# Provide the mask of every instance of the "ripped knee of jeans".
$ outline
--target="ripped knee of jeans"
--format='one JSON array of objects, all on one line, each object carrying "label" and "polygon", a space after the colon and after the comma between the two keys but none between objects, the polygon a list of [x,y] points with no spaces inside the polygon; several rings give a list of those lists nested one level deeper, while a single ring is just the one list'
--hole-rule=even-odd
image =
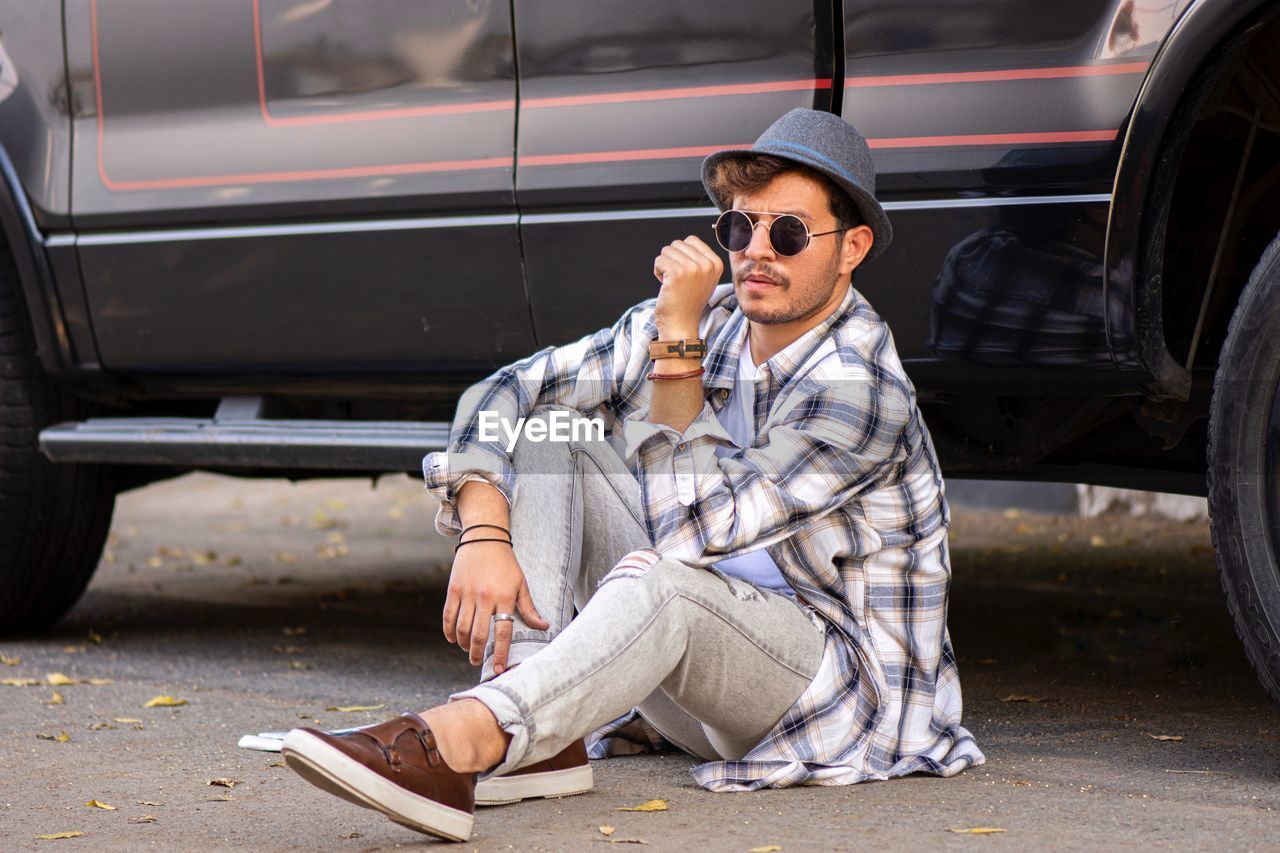
[{"label": "ripped knee of jeans", "polygon": [[722,580],[737,599],[741,601],[765,601],[765,591],[751,583],[739,578],[730,575],[710,565],[708,569]]},{"label": "ripped knee of jeans", "polygon": [[610,581],[624,578],[643,578],[649,570],[660,558],[659,553],[651,548],[641,548],[629,552],[620,559],[610,571],[603,576],[597,586],[598,589]]}]

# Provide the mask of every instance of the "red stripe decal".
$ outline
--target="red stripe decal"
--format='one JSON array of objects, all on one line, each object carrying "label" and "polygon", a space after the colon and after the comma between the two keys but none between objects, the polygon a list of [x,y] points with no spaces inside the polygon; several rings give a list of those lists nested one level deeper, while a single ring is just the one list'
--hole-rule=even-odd
[{"label": "red stripe decal", "polygon": [[669,99],[683,99],[794,91],[811,91],[831,88],[833,81],[829,78],[808,79],[725,85],[671,88],[574,96],[531,98],[522,101],[522,107],[532,109],[622,103]]},{"label": "red stripe decal", "polygon": [[[97,171],[104,187],[111,191],[185,188],[385,176],[513,167],[513,159],[508,156],[365,166],[119,181],[109,178],[105,166],[105,121],[99,50],[97,0],[90,0],[91,46],[97,116]],[[522,106],[532,109],[827,89],[833,85],[831,79],[819,78],[713,86],[670,88],[524,100]],[[515,109],[515,100],[504,100],[282,118],[270,116],[266,99],[259,0],[253,0],[254,32],[259,107],[264,122],[272,127],[322,124]],[[1062,78],[1144,72],[1147,63],[1121,64],[927,74],[851,77],[844,84],[852,88]],[[867,140],[872,149],[926,148],[930,147],[1095,142],[1114,141],[1118,130],[1075,131],[876,138]],[[533,167],[703,157],[719,149],[751,147],[750,143],[734,145],[695,146],[519,156],[518,165]]]},{"label": "red stripe decal", "polygon": [[1122,64],[1015,69],[964,72],[877,76],[846,77],[844,86],[850,88],[990,82],[1036,79],[1052,79],[1144,73],[1148,67],[1148,62]]},{"label": "red stripe decal", "polygon": [[1119,131],[1113,129],[1078,131],[959,135],[881,138],[867,139],[871,149],[892,148],[909,148],[976,145],[1007,145],[1053,143],[1104,142],[1113,140]]},{"label": "red stripe decal", "polygon": [[223,186],[231,184],[272,183],[365,177],[376,177],[437,172],[512,167],[511,157],[494,157],[481,159],[394,164],[374,166],[268,172],[125,181],[110,180],[100,168],[100,175],[110,190],[173,189],[177,188]]}]

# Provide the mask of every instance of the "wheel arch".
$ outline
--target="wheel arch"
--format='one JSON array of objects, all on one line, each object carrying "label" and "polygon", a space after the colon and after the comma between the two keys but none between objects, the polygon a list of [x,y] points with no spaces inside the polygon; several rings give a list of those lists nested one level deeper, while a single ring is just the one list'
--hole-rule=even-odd
[{"label": "wheel arch", "polygon": [[14,259],[40,362],[45,371],[54,376],[65,376],[71,365],[71,346],[65,322],[53,286],[53,278],[37,223],[13,162],[4,147],[0,145],[0,239],[8,245]]},{"label": "wheel arch", "polygon": [[1166,337],[1163,282],[1165,238],[1178,170],[1201,108],[1232,66],[1233,61],[1259,31],[1280,13],[1277,0],[1193,0],[1180,16],[1159,49],[1138,92],[1125,132],[1113,189],[1105,249],[1105,285],[1110,312],[1113,351],[1120,365],[1142,369],[1152,380],[1148,388],[1149,397],[1186,400],[1191,394],[1192,373],[1171,354]]}]

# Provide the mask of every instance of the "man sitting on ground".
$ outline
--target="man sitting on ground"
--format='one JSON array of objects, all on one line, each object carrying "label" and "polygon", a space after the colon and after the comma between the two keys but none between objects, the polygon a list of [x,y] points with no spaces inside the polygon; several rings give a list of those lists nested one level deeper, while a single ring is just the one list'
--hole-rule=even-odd
[{"label": "man sitting on ground", "polygon": [[[857,782],[923,771],[947,777],[986,760],[961,721],[961,690],[947,626],[949,514],[936,455],[886,325],[852,284],[853,269],[886,249],[893,232],[876,198],[871,154],[863,137],[839,116],[795,109],[776,121],[750,148],[717,152],[703,161],[703,183],[723,212],[714,230],[732,265],[732,284],[717,285],[724,267],[717,253],[695,235],[669,244],[654,261],[660,294],[629,309],[613,326],[565,346],[546,348],[495,373],[463,394],[446,452],[424,459],[426,485],[440,500],[436,529],[459,537],[444,610],[444,634],[484,665],[479,686],[451,695],[449,703],[343,735],[296,728],[283,742],[285,761],[307,781],[416,830],[461,841],[471,836],[474,805],[581,792],[592,785],[583,736],[628,714],[704,762],[693,770],[698,783],[712,791]],[[538,441],[550,421],[565,413],[595,415],[611,423],[608,440]],[[511,450],[481,427],[481,416],[526,426]]]}]

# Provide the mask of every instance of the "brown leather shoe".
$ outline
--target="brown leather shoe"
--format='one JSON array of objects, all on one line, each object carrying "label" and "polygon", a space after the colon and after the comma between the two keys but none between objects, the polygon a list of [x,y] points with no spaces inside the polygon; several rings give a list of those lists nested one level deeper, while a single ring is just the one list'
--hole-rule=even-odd
[{"label": "brown leather shoe", "polygon": [[476,805],[498,805],[512,803],[528,798],[556,798],[587,792],[593,787],[593,776],[584,741],[579,738],[558,754],[546,760],[520,768],[502,776],[495,776],[478,783],[475,789]]},{"label": "brown leather shoe", "polygon": [[294,729],[285,736],[281,752],[288,766],[313,785],[356,804],[382,812],[392,820],[411,829],[454,841],[468,841],[473,827],[476,774],[454,772],[442,760],[430,728],[417,714],[407,713],[395,719],[342,735],[331,735],[309,728]]}]

